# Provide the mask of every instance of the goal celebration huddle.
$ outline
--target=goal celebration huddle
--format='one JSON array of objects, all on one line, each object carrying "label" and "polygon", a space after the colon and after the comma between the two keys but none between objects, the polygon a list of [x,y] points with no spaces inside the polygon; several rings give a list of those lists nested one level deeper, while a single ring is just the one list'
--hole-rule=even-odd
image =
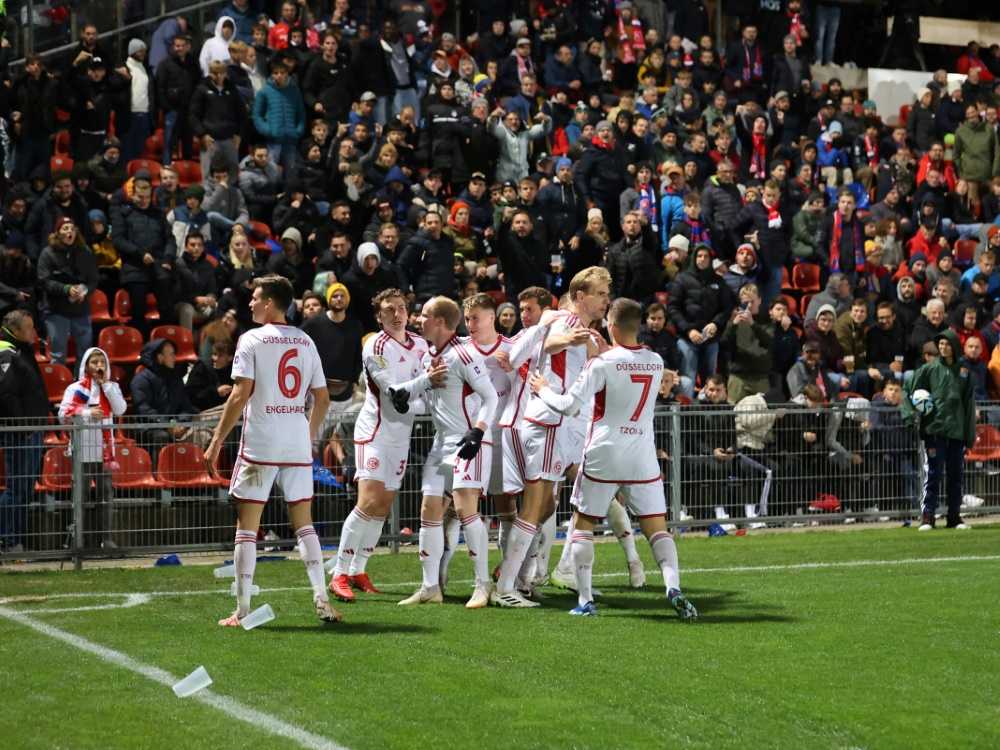
[{"label": "goal celebration huddle", "polygon": [[[660,356],[637,343],[644,309],[626,297],[609,302],[610,273],[595,266],[577,273],[556,310],[550,292],[537,286],[522,290],[517,299],[523,330],[509,339],[496,331],[494,302],[485,294],[470,296],[461,306],[445,297],[433,297],[420,308],[420,338],[407,330],[408,302],[402,290],[385,289],[372,302],[381,332],[367,338],[362,354],[366,396],[355,426],[358,502],[345,522],[327,584],[319,540],[312,522],[312,447],[327,411],[329,396],[316,346],[306,333],[286,325],[285,312],[294,300],[291,282],[276,274],[256,279],[250,306],[257,328],[240,337],[233,364],[234,387],[205,457],[212,472],[225,438],[242,417],[242,436],[229,490],[238,512],[234,560],[237,584],[237,609],[218,624],[237,627],[250,612],[258,531],[263,509],[276,483],[283,494],[310,583],[317,615],[326,623],[342,620],[329,598],[354,603],[357,593],[380,593],[365,570],[405,475],[414,416],[430,414],[435,435],[424,465],[419,535],[420,587],[399,605],[442,604],[453,556],[463,534],[474,574],[467,608],[539,606],[540,587],[549,584],[577,591],[578,603],[570,615],[596,616],[593,576],[595,526],[606,519],[622,543],[632,587],[642,587],[646,575],[637,553],[628,510],[636,518],[663,575],[667,605],[688,623],[697,620],[697,610],[681,591],[677,549],[665,526],[666,496],[655,449],[653,424],[656,396],[665,366]],[[571,485],[574,511],[561,559],[550,577],[548,556],[555,538],[555,509],[563,484]],[[498,543],[503,563],[489,570],[489,529],[480,514],[480,501],[491,496],[500,522]],[[457,335],[463,318],[469,337]]]}]

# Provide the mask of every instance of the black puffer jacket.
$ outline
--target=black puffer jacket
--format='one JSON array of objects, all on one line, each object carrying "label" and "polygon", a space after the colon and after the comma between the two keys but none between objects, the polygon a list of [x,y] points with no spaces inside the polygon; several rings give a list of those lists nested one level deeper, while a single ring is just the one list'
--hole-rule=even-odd
[{"label": "black puffer jacket", "polygon": [[719,335],[723,331],[729,319],[733,306],[732,294],[727,284],[711,267],[703,271],[693,267],[678,274],[670,285],[667,309],[669,323],[673,325],[679,337],[687,338],[687,334],[692,330],[700,331],[710,323],[716,323]]},{"label": "black puffer jacket", "polygon": [[50,314],[72,317],[89,316],[90,310],[87,298],[77,302],[69,302],[69,288],[82,283],[87,287],[89,297],[97,287],[99,279],[96,263],[92,250],[80,242],[77,246],[67,247],[57,239],[56,246],[47,246],[39,258],[38,273],[39,283],[45,293],[45,311]]},{"label": "black puffer jacket", "polygon": [[612,295],[616,298],[624,297],[640,301],[655,292],[659,285],[661,271],[660,260],[661,255],[656,237],[649,224],[642,224],[640,233],[632,241],[623,236],[621,240],[608,246],[606,265],[612,277]]},{"label": "black puffer jacket", "polygon": [[546,249],[532,234],[522,238],[513,233],[509,222],[502,222],[497,235],[497,248],[500,264],[504,272],[506,294],[508,299],[516,299],[519,292],[530,286],[539,286],[545,288],[547,284],[545,271],[549,260]]},{"label": "black puffer jacket", "polygon": [[725,258],[732,259],[735,255],[735,247],[729,234],[729,228],[735,218],[743,208],[743,200],[736,183],[725,185],[720,183],[717,176],[712,176],[705,184],[702,194],[702,211],[707,221],[710,235],[721,246],[717,248]]},{"label": "black puffer jacket", "polygon": [[683,422],[682,437],[685,454],[695,456],[711,456],[717,448],[735,448],[736,433],[735,424],[735,414],[731,405],[727,403],[714,404],[706,400],[697,402],[692,408],[696,408],[699,412]]},{"label": "black puffer jacket", "polygon": [[131,382],[131,390],[134,408],[143,422],[168,423],[171,418],[176,418],[178,422],[189,421],[191,415],[198,413],[198,409],[192,404],[185,389],[182,368],[176,367],[170,370],[157,362],[157,357],[168,339],[153,339],[144,345],[139,359],[144,369],[134,376]]},{"label": "black puffer jacket", "polygon": [[744,235],[757,231],[760,249],[758,259],[766,269],[780,268],[791,256],[792,217],[783,201],[777,206],[781,221],[781,227],[769,227],[768,210],[760,199],[745,205],[733,219],[729,229],[733,246],[737,247],[744,242]]},{"label": "black puffer jacket", "polygon": [[14,419],[35,418],[38,423],[43,423],[52,414],[45,384],[31,344],[18,340],[6,329],[0,329],[0,419]]},{"label": "black puffer jacket", "polygon": [[425,110],[425,124],[421,139],[420,153],[429,158],[436,168],[447,169],[459,167],[465,172],[465,167],[460,147],[465,138],[465,121],[468,116],[466,109],[454,100],[439,99]]},{"label": "black puffer jacket", "polygon": [[190,52],[183,62],[173,52],[171,55],[160,63],[156,72],[157,94],[158,102],[164,112],[176,111],[187,112],[196,84],[202,78],[198,59]]},{"label": "black puffer jacket", "polygon": [[[583,199],[592,201],[603,209],[617,209],[620,195],[628,186],[625,177],[626,163],[624,151],[618,147],[611,148],[599,147],[592,142],[583,153],[576,171],[575,183],[579,192]],[[593,141],[598,141],[596,135]],[[613,210],[612,215],[618,212]]]},{"label": "black puffer jacket", "polygon": [[175,268],[179,281],[179,295],[177,301],[182,302],[193,303],[194,297],[201,296],[207,296],[218,298],[217,275],[217,268],[213,266],[204,252],[195,261],[186,253],[181,253],[176,262]]},{"label": "black puffer jacket", "polygon": [[418,302],[422,303],[434,296],[440,295],[454,298],[456,293],[454,271],[454,243],[451,237],[442,233],[439,239],[434,239],[421,228],[406,245],[395,264],[399,282],[403,291],[407,292],[412,288]]},{"label": "black puffer jacket", "polygon": [[246,108],[234,83],[228,77],[224,81],[221,91],[206,77],[195,86],[189,107],[188,114],[190,126],[196,137],[202,138],[206,134],[217,140],[229,139],[240,132],[241,121],[246,118]]},{"label": "black puffer jacket", "polygon": [[302,92],[308,116],[312,117],[318,114],[315,108],[317,103],[322,105],[327,120],[338,120],[347,115],[357,92],[352,93],[353,78],[350,74],[348,62],[338,56],[334,63],[327,63],[321,56],[314,59],[307,69],[302,82]]},{"label": "black puffer jacket", "polygon": [[555,179],[539,191],[537,201],[548,208],[552,223],[550,234],[554,241],[556,248],[560,239],[567,245],[575,233],[586,224],[584,204],[574,183],[564,184]]},{"label": "black puffer jacket", "polygon": [[[173,278],[173,267],[177,253],[175,240],[163,213],[152,204],[143,210],[130,201],[122,210],[120,221],[115,225],[112,242],[122,259],[120,282],[124,284],[131,283],[148,283],[168,281]],[[143,263],[146,252],[153,256],[154,262],[148,265]],[[163,268],[164,263],[170,268]]]}]

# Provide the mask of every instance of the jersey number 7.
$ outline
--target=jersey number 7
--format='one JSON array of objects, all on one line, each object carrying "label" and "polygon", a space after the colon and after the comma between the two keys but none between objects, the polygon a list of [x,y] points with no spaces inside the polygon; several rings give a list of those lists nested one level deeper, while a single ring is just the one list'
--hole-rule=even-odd
[{"label": "jersey number 7", "polygon": [[[279,361],[278,370],[278,382],[279,388],[283,396],[289,399],[295,399],[298,395],[301,389],[302,379],[301,371],[289,362],[298,357],[298,349],[292,349],[285,352]],[[287,382],[291,379],[291,385]]]},{"label": "jersey number 7", "polygon": [[653,379],[653,375],[639,375],[633,374],[630,376],[632,383],[642,384],[642,391],[637,408],[629,420],[635,423],[639,418],[650,393]]}]

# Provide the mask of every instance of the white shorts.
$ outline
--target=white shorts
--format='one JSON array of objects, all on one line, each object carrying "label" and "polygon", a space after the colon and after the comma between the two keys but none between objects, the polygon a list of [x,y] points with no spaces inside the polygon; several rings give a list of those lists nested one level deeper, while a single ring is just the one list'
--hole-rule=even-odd
[{"label": "white shorts", "polygon": [[[524,477],[525,465],[521,433],[520,429],[516,427],[504,427],[502,431],[502,490],[505,494],[514,495],[524,492]],[[494,479],[491,475],[491,486]]]},{"label": "white shorts", "polygon": [[578,466],[582,464],[588,426],[587,421],[577,417],[564,418],[563,424],[558,429],[561,434],[556,437],[562,448],[564,462],[567,468],[574,465]]},{"label": "white shorts", "polygon": [[575,482],[571,502],[582,515],[601,520],[606,516],[611,503],[615,501],[615,495],[620,492],[628,508],[637,518],[662,516],[666,514],[664,483],[658,478],[648,483],[622,484],[615,482],[604,482],[592,479],[580,472]]},{"label": "white shorts", "polygon": [[484,494],[490,482],[493,446],[487,442],[483,442],[477,455],[471,460],[458,459],[456,441],[451,441],[444,446],[434,445],[426,457],[422,486],[423,496],[450,497],[454,490],[469,488],[475,489]]},{"label": "white shorts", "polygon": [[378,444],[373,441],[365,443],[355,443],[356,451],[356,480],[373,480],[382,482],[387,490],[399,490],[404,477],[409,449],[409,445],[390,445]]},{"label": "white shorts", "polygon": [[520,433],[525,466],[524,471],[524,480],[528,483],[547,481],[555,482],[562,479],[566,468],[562,439],[564,431],[561,427],[549,427],[530,422],[523,422]]},{"label": "white shorts", "polygon": [[313,497],[313,466],[278,466],[252,463],[241,457],[237,459],[230,486],[229,493],[234,500],[262,504],[267,502],[273,485],[277,484],[285,498],[287,505],[311,501]]}]

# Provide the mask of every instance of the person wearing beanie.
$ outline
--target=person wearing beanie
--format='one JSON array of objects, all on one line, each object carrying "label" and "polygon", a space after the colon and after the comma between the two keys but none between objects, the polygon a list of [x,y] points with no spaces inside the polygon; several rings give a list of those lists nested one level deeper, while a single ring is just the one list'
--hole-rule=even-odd
[{"label": "person wearing beanie", "polygon": [[938,113],[933,104],[933,93],[928,87],[922,87],[917,92],[915,102],[907,117],[906,126],[907,138],[913,140],[920,151],[927,152],[934,140],[938,139]]},{"label": "person wearing beanie", "polygon": [[589,148],[585,150],[576,170],[575,184],[588,209],[596,207],[601,209],[605,224],[612,239],[616,241],[622,237],[620,196],[627,188],[624,150],[615,142],[613,125],[607,120],[602,120],[597,124],[596,133]]},{"label": "person wearing beanie", "polygon": [[122,263],[118,253],[114,248],[110,237],[108,220],[106,214],[98,209],[93,209],[88,212],[89,225],[90,246],[93,253],[99,276],[98,288],[102,290],[109,299],[113,299],[115,294],[120,287],[120,271]]},{"label": "person wearing beanie", "polygon": [[737,248],[735,255],[735,262],[730,265],[723,278],[733,294],[734,299],[738,299],[742,288],[749,285],[758,286],[758,266],[756,249],[749,242],[745,242]]},{"label": "person wearing beanie", "polygon": [[496,331],[502,336],[511,337],[520,329],[520,322],[517,309],[513,303],[507,302],[503,302],[497,308],[495,322]]},{"label": "person wearing beanie", "polygon": [[313,339],[321,360],[331,399],[328,417],[342,413],[350,406],[362,369],[362,339],[365,332],[360,322],[347,311],[351,301],[351,295],[344,283],[331,284],[326,293],[328,309],[325,313],[310,317],[301,324],[301,329]]},{"label": "person wearing beanie", "polygon": [[87,165],[91,171],[93,186],[102,196],[106,204],[110,201],[113,193],[123,185],[128,178],[127,164],[121,157],[121,142],[116,138],[108,138],[102,143],[100,152],[90,159]]},{"label": "person wearing beanie", "polygon": [[116,131],[121,137],[121,161],[125,166],[131,160],[142,158],[146,140],[153,133],[154,125],[152,120],[155,103],[155,87],[154,72],[146,60],[148,51],[145,43],[139,39],[131,39],[128,45],[128,54],[124,66],[130,78],[124,83],[128,89],[129,106],[116,109]]},{"label": "person wearing beanie", "polygon": [[193,184],[184,190],[184,203],[166,214],[166,218],[171,227],[172,233],[178,248],[184,248],[187,234],[191,232],[196,232],[201,235],[206,246],[215,248],[220,240],[213,231],[208,213],[203,207],[205,195],[205,188],[198,184]]},{"label": "person wearing beanie", "polygon": [[579,238],[574,242],[574,238],[584,227],[584,203],[574,182],[573,165],[570,159],[563,157],[557,161],[554,178],[538,192],[537,202],[547,210],[552,224],[549,235],[564,256],[568,255],[566,246],[575,251]]}]

